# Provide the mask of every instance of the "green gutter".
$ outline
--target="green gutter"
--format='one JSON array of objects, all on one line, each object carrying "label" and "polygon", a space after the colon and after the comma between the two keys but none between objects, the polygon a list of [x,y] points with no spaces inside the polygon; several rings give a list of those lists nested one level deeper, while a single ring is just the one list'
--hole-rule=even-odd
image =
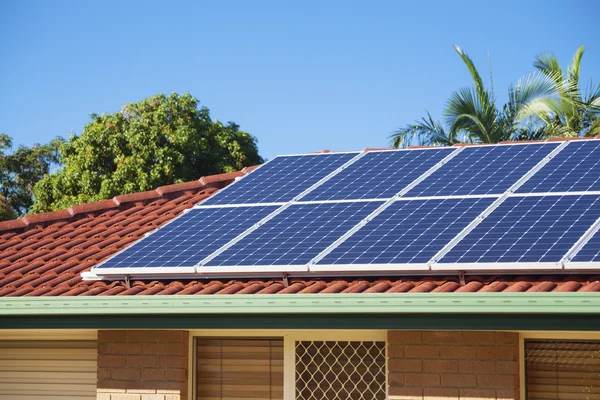
[{"label": "green gutter", "polygon": [[408,294],[391,294],[266,295],[152,296],[76,297],[40,297],[0,298],[0,316],[24,316],[145,315],[220,315],[321,314],[341,315],[368,314],[388,315],[393,314],[526,314],[600,314],[600,293],[446,293]]}]

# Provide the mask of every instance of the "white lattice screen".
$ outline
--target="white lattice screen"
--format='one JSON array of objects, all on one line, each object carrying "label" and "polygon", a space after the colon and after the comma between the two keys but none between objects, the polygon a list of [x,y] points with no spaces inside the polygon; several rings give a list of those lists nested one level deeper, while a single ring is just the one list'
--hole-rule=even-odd
[{"label": "white lattice screen", "polygon": [[296,373],[295,384],[296,400],[384,400],[386,396],[386,368],[385,341],[298,341],[295,343]]}]

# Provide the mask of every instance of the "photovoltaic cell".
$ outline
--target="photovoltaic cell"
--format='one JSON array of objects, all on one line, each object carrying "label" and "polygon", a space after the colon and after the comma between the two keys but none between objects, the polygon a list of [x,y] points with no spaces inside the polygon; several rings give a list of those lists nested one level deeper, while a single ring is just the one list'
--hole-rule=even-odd
[{"label": "photovoltaic cell", "polygon": [[520,193],[563,192],[584,191],[600,191],[600,140],[590,140],[586,141],[572,141],[551,160],[535,174],[522,186],[516,191]]},{"label": "photovoltaic cell", "polygon": [[468,198],[458,199],[396,201],[389,207],[336,248],[317,264],[397,264],[426,263],[453,238],[492,203],[494,199],[486,198]]},{"label": "photovoltaic cell", "polygon": [[543,196],[509,197],[441,259],[440,263],[492,263],[515,262],[558,262],[596,220],[600,215],[600,196],[593,195]]},{"label": "photovoltaic cell", "polygon": [[600,262],[600,231],[595,233],[585,245],[577,252],[575,256],[571,261],[576,262]]},{"label": "photovoltaic cell", "polygon": [[253,207],[225,208],[201,208],[193,209],[117,255],[94,269],[103,270],[115,268],[134,268],[165,267],[165,271],[170,272],[172,267],[193,266],[216,250],[275,210],[277,206],[257,206]]},{"label": "photovoltaic cell", "polygon": [[406,194],[406,197],[493,194],[502,194],[553,150],[557,147],[558,143],[543,143],[545,144],[481,146],[468,147],[431,175]]},{"label": "photovoltaic cell", "polygon": [[284,202],[289,201],[350,160],[359,153],[328,153],[322,154],[278,157],[269,162],[252,172],[246,177],[206,200],[202,205],[243,204],[255,203]]},{"label": "photovoltaic cell", "polygon": [[356,199],[373,199],[390,198],[416,179],[456,149],[450,148],[442,148],[438,149],[369,152],[338,174],[305,196],[303,200],[333,200]]},{"label": "photovoltaic cell", "polygon": [[381,205],[381,202],[350,202],[346,203],[302,204],[292,205],[243,239],[206,264],[208,266],[241,266],[294,265],[305,264]]}]

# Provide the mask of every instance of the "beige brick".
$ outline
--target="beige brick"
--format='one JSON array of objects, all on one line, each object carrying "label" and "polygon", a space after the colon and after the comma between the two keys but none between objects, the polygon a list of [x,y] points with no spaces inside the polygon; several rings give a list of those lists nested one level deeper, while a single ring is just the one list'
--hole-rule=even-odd
[{"label": "beige brick", "polygon": [[496,400],[496,391],[487,389],[459,389],[459,393],[460,399],[469,400]]},{"label": "beige brick", "polygon": [[185,400],[186,398],[186,396],[179,395],[175,395],[171,394],[172,395],[167,395],[165,396],[165,400]]},{"label": "beige brick", "polygon": [[440,346],[412,345],[406,345],[405,348],[405,358],[424,359],[437,359],[440,354]]},{"label": "beige brick", "polygon": [[415,373],[406,373],[405,376],[406,387],[429,387],[440,386],[440,374]]},{"label": "beige brick", "polygon": [[145,394],[141,395],[141,400],[165,400],[165,395],[163,394]]},{"label": "beige brick", "polygon": [[388,343],[393,344],[420,344],[422,341],[422,332],[418,331],[388,331]]},{"label": "beige brick", "polygon": [[156,388],[149,389],[134,387],[136,388],[128,389],[127,388],[127,393],[136,394],[156,394]]},{"label": "beige brick", "polygon": [[389,370],[395,372],[423,372],[422,361],[417,359],[390,359],[388,363]]},{"label": "beige brick", "polygon": [[475,374],[462,374],[441,374],[441,386],[446,387],[469,388],[473,388],[477,387],[477,378]]},{"label": "beige brick", "polygon": [[439,387],[441,388],[424,388],[423,391],[424,399],[429,400],[444,400],[459,399],[459,388],[445,388]]},{"label": "beige brick", "polygon": [[96,398],[96,400],[111,400],[111,394],[109,393],[97,393]]},{"label": "beige brick", "polygon": [[137,394],[113,394],[115,395],[111,395],[111,400],[141,400],[141,395]]},{"label": "beige brick", "polygon": [[458,372],[458,360],[423,360],[423,372],[432,372],[449,373]]},{"label": "beige brick", "polygon": [[98,393],[126,393],[126,390],[124,389],[115,388],[108,386],[102,386],[98,385],[97,390]]},{"label": "beige brick", "polygon": [[424,344],[461,344],[461,332],[455,331],[434,331],[430,332],[423,332],[423,336],[422,336]]}]

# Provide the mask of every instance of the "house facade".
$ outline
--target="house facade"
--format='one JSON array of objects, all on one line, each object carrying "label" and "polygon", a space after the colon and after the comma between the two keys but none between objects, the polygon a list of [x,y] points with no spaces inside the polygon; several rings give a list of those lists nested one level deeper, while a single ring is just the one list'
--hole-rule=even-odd
[{"label": "house facade", "polygon": [[114,400],[257,399],[592,399],[600,398],[600,278],[597,270],[584,274],[518,274],[458,275],[439,273],[432,275],[341,275],[325,274],[299,278],[283,274],[278,277],[226,279],[203,277],[184,279],[153,277],[146,279],[82,280],[81,274],[232,182],[247,170],[117,197],[113,199],[0,223],[0,399],[95,399]]}]

